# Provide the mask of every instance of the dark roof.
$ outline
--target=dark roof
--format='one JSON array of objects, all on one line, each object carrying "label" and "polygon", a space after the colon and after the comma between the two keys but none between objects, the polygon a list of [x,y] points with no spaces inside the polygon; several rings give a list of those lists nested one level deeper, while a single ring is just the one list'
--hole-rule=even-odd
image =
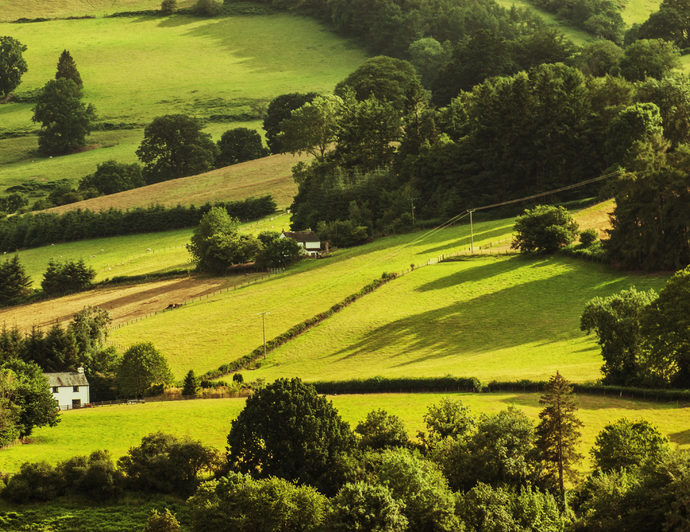
[{"label": "dark roof", "polygon": [[312,231],[305,231],[291,232],[283,231],[283,235],[299,242],[319,242],[320,240],[318,236]]},{"label": "dark roof", "polygon": [[84,374],[75,372],[61,372],[59,373],[45,373],[45,375],[48,379],[50,387],[61,387],[84,386],[88,386],[89,384]]}]

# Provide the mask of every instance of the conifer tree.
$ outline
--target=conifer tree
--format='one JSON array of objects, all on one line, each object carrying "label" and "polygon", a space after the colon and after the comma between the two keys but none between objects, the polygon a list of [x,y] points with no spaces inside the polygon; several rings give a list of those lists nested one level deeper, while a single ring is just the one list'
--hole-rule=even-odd
[{"label": "conifer tree", "polygon": [[193,396],[197,394],[199,387],[199,383],[197,378],[193,370],[190,370],[186,376],[184,380],[182,395],[187,396]]},{"label": "conifer tree", "polygon": [[30,278],[26,273],[16,254],[12,259],[6,260],[0,264],[0,305],[6,304],[18,299],[26,295],[30,292],[30,287],[32,282]]},{"label": "conifer tree", "polygon": [[63,78],[72,80],[80,89],[84,86],[80,75],[76,67],[76,63],[68,50],[63,50],[60,56],[57,66],[57,71],[55,77],[57,79]]},{"label": "conifer tree", "polygon": [[537,436],[537,447],[543,460],[548,477],[552,480],[557,482],[561,505],[565,508],[565,493],[564,482],[565,478],[574,476],[574,466],[582,457],[576,449],[580,434],[579,428],[584,425],[575,415],[577,407],[571,385],[557,372],[555,376],[551,377],[539,402],[546,407],[538,414],[541,420],[536,430]]}]

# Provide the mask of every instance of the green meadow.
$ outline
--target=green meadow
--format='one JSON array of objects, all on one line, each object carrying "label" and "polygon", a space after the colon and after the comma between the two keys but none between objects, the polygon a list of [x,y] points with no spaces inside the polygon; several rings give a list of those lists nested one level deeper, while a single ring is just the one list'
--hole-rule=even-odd
[{"label": "green meadow", "polygon": [[[193,229],[189,228],[163,232],[131,235],[64,243],[19,251],[18,255],[27,272],[33,280],[36,287],[39,283],[50,259],[61,261],[82,259],[97,272],[95,280],[100,281],[117,276],[126,276],[159,273],[175,269],[192,268],[191,257],[184,246],[190,241]],[[265,230],[279,231],[289,226],[289,216],[285,214],[278,214],[258,221],[241,224],[240,231],[255,234]]]},{"label": "green meadow", "polygon": [[[0,21],[7,22],[23,18],[31,19],[38,18],[55,18],[75,16],[100,16],[125,11],[156,10],[160,8],[160,2],[156,0],[53,0],[46,2],[39,0],[23,0],[19,2],[15,0],[0,0]],[[178,0],[178,7],[187,7],[193,4],[193,0]]]},{"label": "green meadow", "polygon": [[567,258],[527,258],[516,255],[507,257],[478,257],[432,265],[415,271],[388,284],[273,352],[258,370],[252,372],[250,377],[271,380],[279,377],[296,375],[306,380],[338,380],[383,375],[390,377],[450,375],[476,377],[485,382],[492,380],[546,379],[557,371],[573,382],[598,380],[601,358],[597,344],[579,330],[579,317],[586,301],[596,296],[605,296],[633,285],[641,289],[663,287],[664,278],[622,275],[605,267]]},{"label": "green meadow", "polygon": [[[381,275],[384,271],[399,272],[413,264],[420,265],[445,253],[467,250],[470,242],[469,225],[459,225],[452,228],[432,233],[423,232],[387,237],[359,247],[339,250],[329,257],[318,260],[304,260],[291,267],[284,273],[244,288],[189,305],[176,311],[151,317],[113,332],[110,339],[118,346],[125,347],[134,343],[154,339],[156,346],[165,354],[176,376],[181,377],[191,368],[198,372],[203,372],[240,357],[256,348],[262,337],[261,323],[258,312],[271,312],[266,321],[267,338],[276,336],[303,320],[323,311]],[[512,219],[481,222],[475,225],[475,247],[508,241],[512,230]]]},{"label": "green meadow", "polygon": [[[224,449],[231,422],[244,407],[244,398],[159,402],[136,405],[117,405],[63,412],[61,423],[53,428],[40,428],[32,435],[30,443],[4,449],[0,455],[0,472],[15,472],[23,462],[45,460],[52,463],[99,449],[109,449],[115,458],[124,455],[130,447],[138,444],[143,436],[151,432],[162,431],[193,438],[220,449]],[[536,422],[540,408],[538,394],[499,393],[495,394],[388,394],[331,396],[331,400],[342,416],[353,428],[372,410],[381,408],[402,418],[409,436],[414,437],[423,427],[423,416],[429,405],[436,403],[444,396],[460,399],[476,413],[494,413],[511,406],[518,407]],[[651,421],[677,445],[690,447],[690,406],[634,401],[624,399],[583,395],[578,397],[580,417],[584,424],[580,451],[585,455],[594,442],[596,435],[607,423],[624,416],[633,419],[645,418]],[[582,466],[587,467],[587,460]]]},{"label": "green meadow", "polygon": [[44,158],[37,155],[37,124],[31,122],[33,103],[9,103],[0,105],[0,137],[11,133],[15,138],[0,138],[0,189],[28,181],[47,182],[64,179],[74,182],[95,170],[97,164],[109,159],[125,162],[136,162],[135,151],[143,137],[143,127],[158,115],[184,113],[206,120],[206,130],[216,141],[224,131],[233,127],[260,128],[260,116],[270,100],[280,94],[297,91],[327,92],[365,60],[365,53],[350,41],[337,36],[312,19],[289,14],[260,16],[231,16],[209,19],[178,15],[167,17],[143,16],[54,21],[20,24],[0,23],[0,35],[10,35],[28,46],[24,55],[29,67],[15,93],[21,96],[39,89],[54,76],[58,57],[63,49],[68,49],[74,58],[84,82],[84,101],[95,105],[99,121],[120,129],[94,132],[89,138],[86,151],[61,157]]}]

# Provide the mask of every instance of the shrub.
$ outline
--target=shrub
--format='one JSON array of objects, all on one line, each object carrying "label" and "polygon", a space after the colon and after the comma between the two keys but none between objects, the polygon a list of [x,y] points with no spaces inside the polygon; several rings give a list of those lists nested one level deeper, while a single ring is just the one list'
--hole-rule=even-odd
[{"label": "shrub", "polygon": [[177,0],[163,0],[160,8],[161,14],[166,15],[170,15],[176,11],[177,7]]},{"label": "shrub", "polygon": [[565,208],[561,206],[557,207],[545,205],[539,205],[532,209],[526,209],[521,216],[517,217],[514,228],[515,234],[511,247],[524,253],[533,252],[541,252],[548,253],[553,252],[562,247],[573,242],[577,233],[577,224]]},{"label": "shrub", "polygon": [[95,172],[82,178],[79,183],[79,190],[95,189],[99,194],[111,194],[126,190],[143,186],[146,184],[142,175],[142,168],[138,163],[129,164],[119,163],[113,160],[109,160],[102,163],[98,164]]},{"label": "shrub", "polygon": [[335,532],[362,531],[396,532],[408,530],[408,521],[404,514],[404,504],[392,497],[389,487],[378,484],[374,485],[362,482],[345,484],[334,498],[332,502],[333,508],[328,517],[328,525],[327,530]]},{"label": "shrub", "polygon": [[144,528],[144,532],[176,532],[181,530],[181,527],[175,515],[167,508],[163,511],[159,511],[155,509],[152,510]]},{"label": "shrub", "polygon": [[341,247],[347,247],[359,245],[365,243],[369,237],[367,226],[357,225],[350,220],[338,220],[330,222],[319,222],[317,229],[319,237],[323,240],[329,240],[334,246]]},{"label": "shrub", "polygon": [[81,495],[96,501],[103,502],[117,498],[120,494],[122,483],[122,474],[116,468],[108,451],[95,451],[89,456],[77,456],[61,463],[57,467],[58,472],[64,480],[67,491]]},{"label": "shrub", "polygon": [[220,14],[222,10],[222,4],[214,0],[198,0],[193,8],[193,12],[197,15],[207,17],[214,17]]},{"label": "shrub", "polygon": [[364,447],[376,449],[381,449],[389,447],[399,447],[406,446],[409,442],[408,436],[405,430],[403,422],[399,417],[389,414],[384,410],[378,409],[368,413],[366,419],[358,424],[354,431],[361,436],[360,444]]},{"label": "shrub", "polygon": [[231,473],[227,476],[215,481],[204,483],[188,501],[194,530],[211,530],[217,532],[263,532],[283,530],[308,531],[318,530],[324,522],[328,505],[327,498],[310,486],[298,486],[281,478],[253,479],[249,474]]},{"label": "shrub", "polygon": [[13,502],[20,503],[25,503],[35,501],[46,501],[51,500],[62,494],[64,487],[64,480],[56,469],[44,461],[36,463],[25,463],[21,465],[19,473],[12,476],[9,480],[5,489],[2,493],[3,497]]},{"label": "shrub", "polygon": [[169,434],[158,432],[143,437],[140,446],[130,448],[128,454],[118,459],[118,465],[125,475],[127,485],[137,490],[167,493],[174,493],[185,496],[191,494],[196,488],[203,472],[215,471],[218,461],[217,453],[211,448],[203,446],[200,442],[187,439],[179,439]]},{"label": "shrub", "polygon": [[62,263],[50,259],[41,284],[43,291],[48,295],[56,295],[80,291],[89,287],[96,274],[94,269],[86,265],[83,259],[76,261],[69,261]]},{"label": "shrub", "polygon": [[598,237],[597,231],[594,229],[588,229],[581,232],[579,236],[581,245],[585,248],[589,248],[597,241]]},{"label": "shrub", "polygon": [[238,383],[243,383],[244,381],[243,375],[240,373],[234,373],[232,377],[233,382]]},{"label": "shrub", "polygon": [[256,257],[256,265],[261,268],[284,268],[297,261],[300,257],[301,249],[297,242],[290,238],[279,238],[278,232],[271,235],[264,234],[259,234],[259,239],[262,240],[263,247]]},{"label": "shrub", "polygon": [[198,392],[200,386],[197,378],[195,375],[193,370],[190,370],[186,376],[184,380],[182,395],[187,396],[195,396]]}]

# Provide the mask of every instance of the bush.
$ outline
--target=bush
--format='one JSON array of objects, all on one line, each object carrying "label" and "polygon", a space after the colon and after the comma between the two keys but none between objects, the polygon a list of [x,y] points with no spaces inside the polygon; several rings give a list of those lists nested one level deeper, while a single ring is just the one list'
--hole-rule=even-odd
[{"label": "bush", "polygon": [[325,519],[328,506],[328,499],[310,486],[298,486],[282,478],[254,479],[249,475],[231,472],[227,477],[223,477],[216,481],[204,483],[188,501],[194,530],[207,530],[217,532],[265,532],[282,530],[287,531],[312,531],[319,530]]},{"label": "bush", "polygon": [[182,529],[175,515],[166,508],[165,510],[160,512],[155,509],[153,509],[148,519],[144,528],[144,532],[176,532]]},{"label": "bush", "polygon": [[83,259],[76,261],[68,261],[63,264],[52,259],[50,259],[41,284],[44,293],[48,295],[57,295],[80,291],[87,289],[90,285],[96,274],[94,269],[86,265]]},{"label": "bush", "polygon": [[301,255],[301,249],[297,242],[290,238],[280,238],[278,233],[269,234],[263,233],[258,236],[263,243],[263,247],[256,257],[256,265],[261,268],[284,268],[297,261]]},{"label": "bush", "polygon": [[365,421],[359,423],[355,429],[356,433],[360,434],[361,438],[360,443],[363,447],[367,447],[375,449],[381,449],[389,447],[402,447],[408,444],[409,440],[402,421],[399,417],[389,414],[384,410],[378,409],[368,413]]},{"label": "bush", "polygon": [[577,224],[565,208],[561,206],[557,207],[545,205],[539,205],[532,209],[526,209],[521,216],[517,217],[514,228],[515,236],[511,247],[524,253],[537,252],[550,253],[572,242],[577,234]]},{"label": "bush", "polygon": [[95,501],[103,502],[115,499],[120,495],[122,484],[122,474],[116,468],[108,451],[95,451],[89,456],[77,456],[61,463],[57,467],[58,472],[64,480],[67,491],[81,495]]},{"label": "bush", "polygon": [[597,231],[594,229],[588,229],[581,232],[579,236],[581,245],[585,248],[589,248],[597,241],[598,237]]},{"label": "bush", "polygon": [[182,395],[187,396],[193,396],[197,395],[200,386],[197,378],[195,375],[193,370],[190,370],[186,376],[184,380]]},{"label": "bush", "polygon": [[126,484],[136,490],[166,493],[174,493],[184,496],[190,495],[197,487],[202,473],[215,471],[218,461],[217,452],[211,448],[203,446],[201,442],[188,439],[179,439],[169,434],[158,432],[142,437],[141,446],[130,448],[128,454],[118,459],[118,465],[126,477]]},{"label": "bush", "polygon": [[341,247],[349,247],[359,245],[365,243],[369,237],[367,226],[357,225],[350,220],[339,220],[330,222],[319,222],[317,230],[318,234],[321,239],[330,241],[334,246]]},{"label": "bush", "polygon": [[240,373],[234,373],[232,377],[233,382],[238,383],[243,383],[244,381],[243,375]]},{"label": "bush", "polygon": [[176,11],[177,7],[177,0],[163,0],[160,8],[161,14],[166,15],[170,15]]},{"label": "bush", "polygon": [[142,168],[138,163],[128,164],[119,163],[116,161],[110,160],[102,163],[98,164],[95,172],[82,178],[79,183],[79,190],[95,189],[98,193],[106,195],[143,186],[146,184],[142,175]]},{"label": "bush", "polygon": [[395,532],[408,530],[408,521],[404,514],[404,505],[398,500],[394,499],[388,487],[379,484],[373,485],[362,482],[345,484],[332,501],[333,508],[328,517],[328,525],[327,530],[335,532],[364,531]]},{"label": "bush", "polygon": [[13,502],[20,503],[24,503],[36,501],[46,501],[51,500],[62,494],[65,486],[64,480],[56,469],[44,461],[36,463],[25,463],[21,465],[19,473],[11,476],[5,489],[2,493],[3,497]]},{"label": "bush", "polygon": [[222,4],[214,0],[198,0],[193,9],[194,13],[199,16],[210,17],[214,17],[220,14],[222,10]]}]

